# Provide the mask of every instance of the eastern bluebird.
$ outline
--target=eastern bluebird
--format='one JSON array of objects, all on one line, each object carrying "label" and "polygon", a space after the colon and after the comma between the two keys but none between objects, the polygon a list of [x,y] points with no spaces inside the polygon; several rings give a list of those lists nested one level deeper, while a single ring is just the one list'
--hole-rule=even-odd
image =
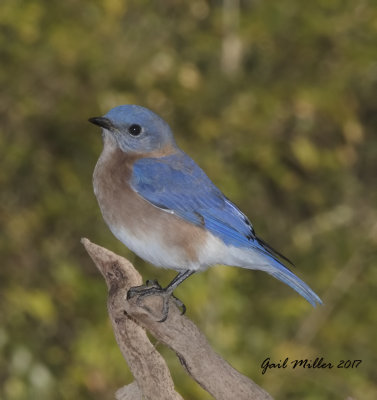
[{"label": "eastern bluebird", "polygon": [[167,318],[170,296],[185,310],[184,304],[172,295],[174,289],[192,274],[217,264],[221,264],[264,271],[290,286],[314,306],[322,301],[308,286],[285,266],[280,259],[288,260],[257,236],[249,220],[211,181],[200,167],[186,154],[178,148],[169,125],[152,111],[138,105],[122,105],[112,109],[105,116],[90,118],[90,122],[101,127],[104,146],[94,171],[93,179],[94,191],[105,221],[114,235],[125,245],[143,259],[157,266],[177,270],[178,274],[167,287],[163,288],[156,282],[150,285],[131,288],[127,297],[138,296],[138,300],[150,295],[159,295],[163,297],[162,321]]}]

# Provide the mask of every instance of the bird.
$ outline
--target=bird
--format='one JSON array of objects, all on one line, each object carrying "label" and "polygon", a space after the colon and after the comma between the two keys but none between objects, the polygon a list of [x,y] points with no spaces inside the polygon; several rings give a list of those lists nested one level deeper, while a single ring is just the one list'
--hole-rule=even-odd
[{"label": "bird", "polygon": [[136,297],[139,306],[145,297],[156,295],[162,297],[161,323],[168,317],[170,298],[185,312],[186,307],[173,293],[177,286],[194,273],[218,264],[264,271],[293,288],[314,307],[322,302],[316,293],[286,266],[292,263],[258,236],[246,215],[216,187],[202,169],[184,152],[177,145],[170,127],[160,116],[145,107],[127,104],[113,108],[103,116],[88,118],[90,122],[102,128],[103,148],[95,167],[93,175],[93,188],[104,220],[115,237],[141,258],[156,266],[175,270],[178,274],[165,288],[161,287],[157,281],[149,281],[144,285],[130,288],[127,295],[128,299]]}]

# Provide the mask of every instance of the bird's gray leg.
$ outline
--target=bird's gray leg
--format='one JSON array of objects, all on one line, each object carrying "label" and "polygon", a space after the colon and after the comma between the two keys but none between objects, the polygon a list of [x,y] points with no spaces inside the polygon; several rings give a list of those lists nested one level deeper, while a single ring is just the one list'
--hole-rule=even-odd
[{"label": "bird's gray leg", "polygon": [[[159,322],[165,321],[168,315],[169,307],[169,299],[172,298],[176,305],[182,309],[182,314],[185,314],[186,308],[182,301],[177,298],[173,295],[173,292],[177,286],[194,273],[196,271],[189,270],[185,270],[178,273],[176,277],[164,288],[159,285],[157,281],[147,281],[147,286],[139,286],[130,288],[127,294],[127,299],[137,296],[137,304],[140,306],[143,298],[153,295],[161,296],[163,300],[162,317]],[[151,283],[153,286],[148,287]]]}]

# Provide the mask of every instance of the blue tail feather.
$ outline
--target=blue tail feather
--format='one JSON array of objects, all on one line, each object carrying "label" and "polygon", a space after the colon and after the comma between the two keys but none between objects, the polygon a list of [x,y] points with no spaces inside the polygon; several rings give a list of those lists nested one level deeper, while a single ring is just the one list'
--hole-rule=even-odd
[{"label": "blue tail feather", "polygon": [[284,267],[282,269],[281,265],[280,267],[273,270],[267,272],[276,278],[288,285],[296,291],[303,297],[314,307],[318,304],[322,304],[322,301],[316,293],[304,282],[289,270]]},{"label": "blue tail feather", "polygon": [[262,249],[257,248],[256,246],[255,250],[260,251],[269,262],[269,268],[264,270],[271,275],[278,279],[292,288],[297,292],[303,297],[314,307],[318,304],[322,304],[322,301],[316,293],[304,282],[299,278],[283,264],[276,258],[274,254],[266,254],[266,247],[262,245]]}]

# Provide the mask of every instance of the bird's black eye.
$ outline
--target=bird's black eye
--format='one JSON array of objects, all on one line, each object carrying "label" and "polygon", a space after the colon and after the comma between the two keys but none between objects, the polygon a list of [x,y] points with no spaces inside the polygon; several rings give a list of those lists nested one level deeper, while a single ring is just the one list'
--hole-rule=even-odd
[{"label": "bird's black eye", "polygon": [[142,129],[140,125],[136,124],[132,124],[128,129],[128,132],[133,136],[137,136],[141,133]]}]

